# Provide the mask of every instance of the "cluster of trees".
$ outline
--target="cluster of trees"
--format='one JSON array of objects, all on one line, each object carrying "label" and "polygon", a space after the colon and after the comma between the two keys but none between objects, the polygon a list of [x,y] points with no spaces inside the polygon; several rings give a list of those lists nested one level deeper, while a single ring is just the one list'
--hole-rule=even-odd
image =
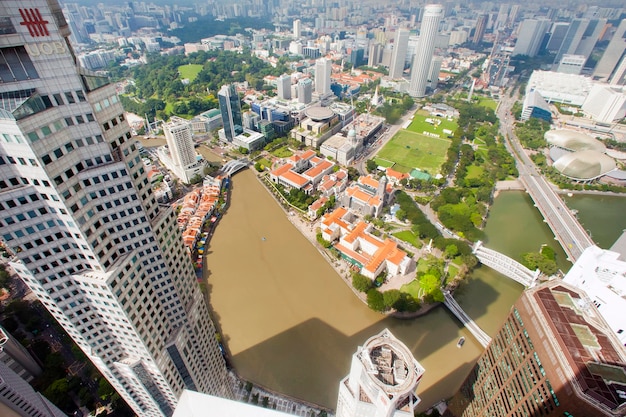
[{"label": "cluster of trees", "polygon": [[[268,75],[280,75],[288,70],[283,61],[275,69],[246,50],[242,53],[217,50],[215,51],[202,51],[189,55],[162,56],[157,54],[150,55],[146,64],[121,72],[118,76],[132,79],[135,83],[127,87],[128,96],[121,99],[126,110],[142,115],[147,114],[150,119],[155,117],[165,119],[170,115],[191,116],[219,106],[217,92],[224,84],[247,81],[251,87],[261,90],[263,86],[263,78]],[[202,65],[202,69],[193,81],[185,85],[180,78],[178,67],[189,64]],[[171,103],[171,114],[167,114],[165,111],[167,102]]]},{"label": "cluster of trees", "polygon": [[311,204],[316,200],[315,196],[307,194],[302,190],[291,188],[288,192],[282,184],[274,184],[283,197],[291,204],[301,210],[306,211]]},{"label": "cluster of trees", "polygon": [[522,263],[531,270],[539,269],[544,274],[549,276],[555,274],[558,270],[556,262],[556,255],[554,249],[546,245],[541,248],[541,252],[530,252],[522,255]]},{"label": "cluster of trees", "polygon": [[[405,94],[395,99],[388,100],[381,106],[376,109],[373,113],[385,117],[387,124],[395,124],[414,104],[414,100],[407,94]],[[385,97],[391,98],[393,93],[385,91]]]},{"label": "cluster of trees", "polygon": [[487,210],[485,204],[478,202],[471,190],[463,188],[450,187],[445,189],[431,202],[431,206],[437,213],[439,219],[443,225],[450,229],[455,231],[460,235],[470,240],[475,241],[483,238],[483,232],[477,227],[480,227]]},{"label": "cluster of trees", "polygon": [[425,262],[425,268],[418,269],[417,278],[424,295],[423,298],[425,301],[430,303],[435,302],[444,302],[444,297],[441,289],[442,281],[444,277],[444,261],[431,255],[425,259],[420,261],[420,263]]},{"label": "cluster of trees", "polygon": [[433,246],[443,251],[449,257],[453,257],[460,256],[462,261],[466,266],[470,270],[476,266],[478,262],[477,258],[473,254],[470,246],[465,242],[460,240],[444,238],[436,227],[431,223],[409,195],[402,191],[397,191],[394,198],[401,208],[405,213],[406,217],[412,224],[412,229],[413,233],[423,239],[433,239]]},{"label": "cluster of trees", "polygon": [[380,292],[375,286],[375,281],[359,273],[352,273],[352,284],[354,288],[361,292],[366,293],[368,306],[374,311],[383,312],[393,309],[400,312],[409,312],[418,310],[420,306],[419,301],[412,297],[410,294],[394,289],[383,292]]},{"label": "cluster of trees", "polygon": [[246,28],[259,29],[267,29],[274,30],[274,25],[270,20],[258,18],[239,17],[236,19],[217,20],[209,16],[199,18],[196,22],[187,22],[184,27],[169,31],[174,36],[178,37],[182,43],[188,43],[197,42],[204,38],[211,37],[220,34],[224,34],[233,35],[246,33]]},{"label": "cluster of trees", "polygon": [[516,123],[515,133],[524,147],[535,150],[546,147],[547,143],[543,135],[550,129],[550,124],[544,120],[536,118],[530,118],[529,120],[523,123]]}]

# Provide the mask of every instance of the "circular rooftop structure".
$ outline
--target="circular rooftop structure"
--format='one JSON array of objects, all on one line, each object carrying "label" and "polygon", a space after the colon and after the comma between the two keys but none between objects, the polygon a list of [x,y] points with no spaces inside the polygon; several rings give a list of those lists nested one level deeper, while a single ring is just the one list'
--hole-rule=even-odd
[{"label": "circular rooftop structure", "polygon": [[615,161],[604,153],[593,150],[581,150],[583,151],[574,152],[564,155],[554,162],[554,167],[563,175],[576,180],[591,180],[599,177],[615,169],[616,165]]},{"label": "circular rooftop structure", "polygon": [[561,129],[551,130],[546,132],[544,136],[547,142],[552,145],[575,152],[578,151],[593,150],[602,153],[606,152],[606,147],[602,142],[586,134],[576,131]]},{"label": "circular rooftop structure", "polygon": [[318,122],[327,120],[333,117],[335,114],[330,108],[326,107],[312,107],[306,110],[305,109],[305,114],[312,120]]},{"label": "circular rooftop structure", "polygon": [[370,381],[380,388],[391,398],[395,396],[405,394],[415,390],[416,386],[424,371],[420,364],[414,359],[412,354],[408,347],[398,340],[386,329],[379,334],[368,339],[364,345],[361,352],[361,359],[366,365]]}]

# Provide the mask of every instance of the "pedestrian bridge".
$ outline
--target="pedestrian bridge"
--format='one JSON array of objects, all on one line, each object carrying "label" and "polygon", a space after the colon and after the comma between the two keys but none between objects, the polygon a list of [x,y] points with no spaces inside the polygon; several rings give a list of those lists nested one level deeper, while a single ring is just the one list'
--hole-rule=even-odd
[{"label": "pedestrian bridge", "polygon": [[444,304],[472,334],[485,349],[492,340],[468,315],[467,315],[454,299],[448,290],[443,292],[444,296]]},{"label": "pedestrian bridge", "polygon": [[231,160],[225,163],[220,170],[220,173],[224,175],[230,176],[242,169],[248,166],[249,162],[248,160],[241,158],[243,159],[239,159]]},{"label": "pedestrian bridge", "polygon": [[493,269],[527,287],[533,287],[540,273],[539,270],[532,271],[520,263],[507,256],[500,253],[494,250],[486,248],[481,241],[477,241],[473,248],[473,252],[480,261],[483,264]]}]

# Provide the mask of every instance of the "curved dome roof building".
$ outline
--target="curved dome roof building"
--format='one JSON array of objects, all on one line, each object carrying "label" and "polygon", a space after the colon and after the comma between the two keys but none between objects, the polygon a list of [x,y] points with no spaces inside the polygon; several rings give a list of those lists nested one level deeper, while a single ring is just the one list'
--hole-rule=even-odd
[{"label": "curved dome roof building", "polygon": [[593,150],[583,150],[576,152],[570,153],[563,156],[554,162],[554,167],[562,174],[575,180],[581,180],[585,181],[595,179],[604,175],[616,168],[616,164],[614,160],[608,156],[600,152]]},{"label": "curved dome roof building", "polygon": [[555,146],[574,152],[586,150],[593,150],[598,152],[605,153],[606,149],[605,145],[600,141],[590,136],[580,132],[562,129],[557,129],[555,130],[550,130],[545,133],[544,137],[549,144]]}]

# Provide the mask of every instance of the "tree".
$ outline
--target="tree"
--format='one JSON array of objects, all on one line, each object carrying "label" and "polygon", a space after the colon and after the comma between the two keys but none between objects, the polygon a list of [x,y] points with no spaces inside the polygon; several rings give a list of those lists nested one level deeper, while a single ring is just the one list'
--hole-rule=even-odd
[{"label": "tree", "polygon": [[44,394],[46,398],[47,398],[61,409],[64,410],[69,410],[73,407],[73,403],[69,397],[68,386],[68,382],[65,378],[61,378],[54,381],[44,390]]},{"label": "tree", "polygon": [[378,166],[376,162],[372,159],[370,159],[366,161],[366,165],[367,171],[371,173],[376,172]]},{"label": "tree", "polygon": [[352,276],[352,284],[355,289],[361,292],[368,292],[373,286],[372,280],[359,273],[354,273]]},{"label": "tree", "polygon": [[403,222],[406,220],[407,216],[405,211],[401,209],[398,209],[396,212],[395,216],[398,220]]},{"label": "tree", "polygon": [[384,301],[383,294],[376,289],[372,288],[367,291],[367,301],[368,305],[372,310],[380,312],[385,311],[386,307]]},{"label": "tree", "polygon": [[397,289],[393,289],[383,292],[383,301],[386,309],[395,308],[396,303],[400,300],[401,296],[401,292]]},{"label": "tree", "polygon": [[446,258],[451,259],[449,258],[453,258],[458,255],[459,251],[458,248],[455,244],[451,244],[447,246],[446,245],[445,254]]}]

